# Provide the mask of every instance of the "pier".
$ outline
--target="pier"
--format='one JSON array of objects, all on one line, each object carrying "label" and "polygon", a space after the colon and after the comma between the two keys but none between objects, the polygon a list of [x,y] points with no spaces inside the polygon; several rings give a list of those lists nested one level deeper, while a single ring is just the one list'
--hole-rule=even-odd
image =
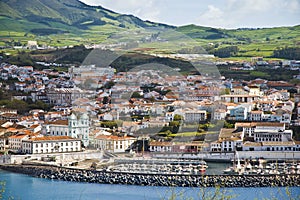
[{"label": "pier", "polygon": [[175,174],[177,175],[160,174],[132,173],[110,172],[103,170],[84,170],[80,169],[50,166],[22,165],[0,165],[1,169],[13,172],[27,174],[35,177],[68,181],[84,182],[106,184],[121,184],[134,185],[157,186],[192,187],[290,187],[295,186],[300,187],[300,175],[295,174],[283,175],[195,175]]}]

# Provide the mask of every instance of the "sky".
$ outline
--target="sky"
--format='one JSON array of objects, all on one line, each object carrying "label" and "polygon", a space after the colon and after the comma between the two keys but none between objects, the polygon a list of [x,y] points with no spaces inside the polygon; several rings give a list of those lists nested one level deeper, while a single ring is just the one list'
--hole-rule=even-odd
[{"label": "sky", "polygon": [[155,22],[165,23],[171,25],[179,26],[191,24],[196,24],[196,25],[230,29],[235,28],[254,28],[271,27],[300,25],[300,0],[80,0],[89,5],[100,5],[105,8],[109,9],[122,14],[132,14],[144,20],[149,20]]}]

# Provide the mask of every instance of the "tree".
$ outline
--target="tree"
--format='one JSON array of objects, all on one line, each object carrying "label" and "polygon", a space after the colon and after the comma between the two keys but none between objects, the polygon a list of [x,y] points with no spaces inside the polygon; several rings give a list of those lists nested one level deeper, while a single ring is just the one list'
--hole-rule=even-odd
[{"label": "tree", "polygon": [[142,97],[139,92],[133,92],[133,93],[131,97],[132,98],[142,98]]},{"label": "tree", "polygon": [[109,97],[105,96],[102,101],[103,104],[109,104],[111,101]]},{"label": "tree", "polygon": [[234,128],[234,124],[229,123],[225,121],[224,126],[224,128]]},{"label": "tree", "polygon": [[182,121],[183,120],[183,116],[179,115],[180,114],[175,114],[173,120],[174,121]]},{"label": "tree", "polygon": [[111,129],[119,127],[118,126],[118,124],[114,121],[104,121],[102,122],[101,123],[101,127],[110,128]]}]

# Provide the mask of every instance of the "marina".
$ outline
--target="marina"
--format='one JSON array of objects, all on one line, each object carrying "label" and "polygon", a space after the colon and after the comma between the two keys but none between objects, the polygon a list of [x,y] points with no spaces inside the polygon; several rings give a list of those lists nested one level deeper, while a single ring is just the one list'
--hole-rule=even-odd
[{"label": "marina", "polygon": [[267,160],[262,158],[256,159],[244,159],[240,160],[239,158],[231,160],[233,165],[223,170],[224,175],[225,174],[252,175],[265,175],[294,174],[300,174],[300,161],[292,160]]},{"label": "marina", "polygon": [[117,160],[115,165],[108,166],[105,170],[109,172],[137,173],[158,174],[179,174],[198,175],[203,174],[205,173],[208,166],[206,162],[202,160],[198,161],[192,160],[194,161],[180,160],[163,160],[157,159],[155,160],[150,160],[138,163],[134,162],[128,162],[128,160]]}]

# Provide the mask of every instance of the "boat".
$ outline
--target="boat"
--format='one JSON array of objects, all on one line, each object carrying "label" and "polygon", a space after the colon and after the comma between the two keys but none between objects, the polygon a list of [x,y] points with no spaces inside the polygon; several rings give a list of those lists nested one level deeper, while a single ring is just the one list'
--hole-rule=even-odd
[{"label": "boat", "polygon": [[[242,171],[243,168],[240,162],[240,160],[238,156],[238,154],[239,153],[235,152],[233,164],[233,167],[230,167],[224,170],[223,171],[224,174],[228,174],[232,175],[235,174],[239,174],[243,173],[243,169]],[[237,158],[237,164],[236,161],[236,156]]]}]

